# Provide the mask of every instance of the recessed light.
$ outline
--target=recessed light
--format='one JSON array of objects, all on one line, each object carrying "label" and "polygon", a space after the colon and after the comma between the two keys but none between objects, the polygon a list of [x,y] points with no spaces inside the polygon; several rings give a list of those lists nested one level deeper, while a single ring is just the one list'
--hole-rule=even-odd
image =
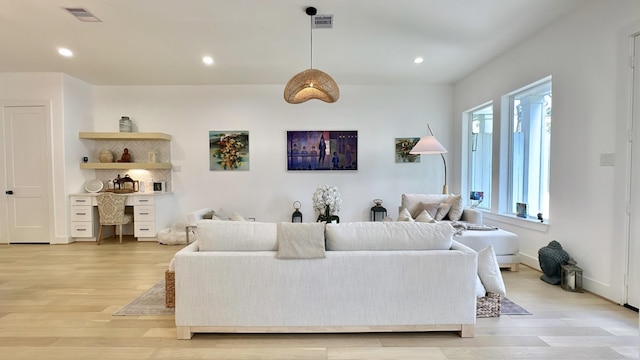
[{"label": "recessed light", "polygon": [[419,64],[423,62],[425,60],[421,57],[417,57],[414,59],[414,63]]},{"label": "recessed light", "polygon": [[66,48],[58,48],[58,53],[63,56],[66,57],[71,57],[73,56],[73,52],[70,50]]},{"label": "recessed light", "polygon": [[213,58],[210,56],[204,56],[202,59],[203,63],[207,65],[212,65],[214,62]]}]

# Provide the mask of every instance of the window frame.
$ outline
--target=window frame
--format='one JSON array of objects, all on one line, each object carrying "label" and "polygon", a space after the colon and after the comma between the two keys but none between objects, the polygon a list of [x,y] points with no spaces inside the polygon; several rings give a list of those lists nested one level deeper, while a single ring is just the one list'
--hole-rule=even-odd
[{"label": "window frame", "polygon": [[[516,169],[514,157],[515,146],[514,129],[516,123],[514,99],[529,96],[544,96],[546,92],[552,100],[553,88],[552,77],[549,76],[512,92],[502,97],[507,107],[505,126],[508,140],[507,173],[507,192],[500,195],[505,197],[506,206],[504,212],[508,215],[517,216],[516,202],[523,202],[527,204],[527,212],[523,218],[529,220],[537,219],[537,214],[541,213],[544,219],[549,219],[550,158],[550,147],[552,116],[552,101],[550,101],[548,121],[548,135],[543,134],[547,125],[544,110],[544,103],[540,109],[539,128],[540,141],[531,147],[531,126],[528,127],[522,140],[525,147],[523,153],[529,154],[532,147],[538,146],[539,150],[539,166],[534,170],[538,171],[537,185],[533,187],[536,191],[537,204],[532,208],[529,183],[533,177],[530,175],[531,163],[530,157],[524,157],[524,163],[521,167],[523,174],[522,194],[519,195],[525,200],[517,201],[516,186],[514,179]],[[531,111],[529,108],[529,116]]]},{"label": "window frame", "polygon": [[[493,188],[493,143],[495,139],[494,125],[495,111],[494,101],[490,101],[479,105],[464,112],[464,117],[465,125],[463,128],[465,132],[466,150],[466,156],[465,187],[466,188],[465,197],[470,206],[483,210],[491,211],[492,203],[491,201]],[[489,153],[483,155],[482,159],[488,159],[489,164],[488,175],[488,181],[487,188],[478,189],[473,186],[473,180],[474,174],[473,167],[476,163],[473,156],[474,149],[473,128],[474,119],[476,114],[486,109],[491,109],[491,139],[488,145]],[[482,202],[478,204],[474,202],[470,199],[470,191],[483,191],[484,193]],[[487,149],[486,145],[484,148]]]}]

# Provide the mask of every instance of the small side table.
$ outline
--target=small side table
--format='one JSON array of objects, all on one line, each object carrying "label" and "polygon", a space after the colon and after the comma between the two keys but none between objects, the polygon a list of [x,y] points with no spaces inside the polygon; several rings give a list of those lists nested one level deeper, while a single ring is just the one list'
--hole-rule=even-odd
[{"label": "small side table", "polygon": [[197,225],[188,225],[185,227],[186,233],[186,243],[189,244],[190,244],[189,236],[191,231],[197,228]]}]

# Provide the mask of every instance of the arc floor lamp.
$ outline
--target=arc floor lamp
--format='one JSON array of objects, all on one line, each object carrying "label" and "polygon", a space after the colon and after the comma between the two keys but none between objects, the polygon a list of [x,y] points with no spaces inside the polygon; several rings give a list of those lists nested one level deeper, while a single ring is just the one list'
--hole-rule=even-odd
[{"label": "arc floor lamp", "polygon": [[409,153],[412,154],[440,154],[443,162],[444,168],[444,177],[443,194],[448,194],[447,177],[447,170],[446,161],[444,155],[447,151],[435,137],[431,128],[429,124],[427,124],[429,132],[429,134],[422,137]]}]

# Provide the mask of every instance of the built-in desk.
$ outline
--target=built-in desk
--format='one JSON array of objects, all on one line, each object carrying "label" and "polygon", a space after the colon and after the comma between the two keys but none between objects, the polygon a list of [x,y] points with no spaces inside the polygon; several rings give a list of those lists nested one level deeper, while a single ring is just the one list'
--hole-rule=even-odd
[{"label": "built-in desk", "polygon": [[[160,192],[156,193],[127,193],[126,211],[133,214],[133,224],[123,225],[123,234],[132,234],[140,241],[157,241],[157,233],[164,228],[170,227],[175,220],[174,209],[176,208],[173,194],[168,192]],[[71,207],[71,237],[78,241],[95,241],[100,228],[99,215],[97,209],[97,193],[70,194]]]}]

